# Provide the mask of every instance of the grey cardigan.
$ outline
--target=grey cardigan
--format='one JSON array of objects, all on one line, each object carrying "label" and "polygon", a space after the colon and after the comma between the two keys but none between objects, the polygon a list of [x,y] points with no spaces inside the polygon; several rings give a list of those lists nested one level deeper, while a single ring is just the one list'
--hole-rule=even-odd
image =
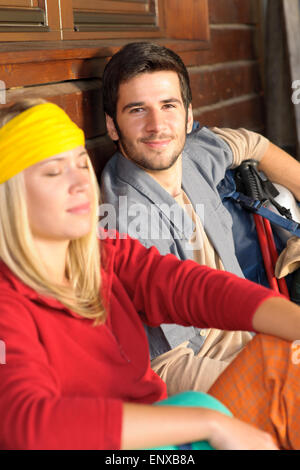
[{"label": "grey cardigan", "polygon": [[[137,238],[147,247],[156,246],[161,254],[173,253],[182,260],[194,258],[189,242],[193,231],[193,222],[187,214],[165,189],[160,186],[154,179],[138,166],[117,152],[108,162],[102,173],[101,186],[102,199],[104,203],[103,212],[111,208],[105,204],[111,204],[115,210],[115,217],[103,218],[102,225]],[[201,219],[206,233],[220,257],[226,270],[243,277],[235,254],[232,230],[232,218],[222,203],[216,187],[224,177],[226,171],[232,164],[232,153],[230,147],[222,139],[205,127],[188,134],[182,157],[182,187]],[[163,324],[158,328],[146,328],[149,342],[151,359],[175,347],[185,341],[190,341],[190,345],[197,353],[205,340],[197,328]]]}]

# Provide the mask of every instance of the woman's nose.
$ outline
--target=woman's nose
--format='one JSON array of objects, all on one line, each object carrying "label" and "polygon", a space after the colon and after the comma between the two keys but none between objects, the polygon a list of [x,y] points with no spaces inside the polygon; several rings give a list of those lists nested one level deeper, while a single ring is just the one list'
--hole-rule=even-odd
[{"label": "woman's nose", "polygon": [[89,169],[77,168],[73,170],[72,171],[70,188],[70,192],[74,192],[85,191],[90,185],[90,178]]}]

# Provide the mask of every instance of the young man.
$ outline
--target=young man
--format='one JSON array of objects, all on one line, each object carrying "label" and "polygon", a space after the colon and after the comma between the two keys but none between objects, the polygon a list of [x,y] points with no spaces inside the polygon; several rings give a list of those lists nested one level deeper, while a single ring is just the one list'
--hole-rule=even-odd
[{"label": "young man", "polygon": [[[243,159],[254,158],[260,160],[259,168],[267,173],[270,179],[286,186],[299,198],[300,164],[260,135],[242,130],[237,131],[203,128],[192,132],[193,122],[190,85],[187,71],[181,60],[174,52],[158,45],[147,43],[133,43],[127,45],[113,57],[106,67],[103,78],[103,91],[108,133],[113,140],[117,142],[119,150],[107,164],[102,177],[102,200],[115,206],[118,230],[137,238],[147,247],[155,245],[162,254],[172,253],[183,259],[191,259],[218,269],[225,269],[238,275],[243,275],[235,255],[231,217],[222,204],[216,188],[228,168],[239,165]],[[221,373],[251,339],[251,333],[214,330],[199,330],[171,325],[163,325],[156,329],[147,328],[152,363],[152,367],[166,383],[169,395],[188,389],[207,391]]]}]

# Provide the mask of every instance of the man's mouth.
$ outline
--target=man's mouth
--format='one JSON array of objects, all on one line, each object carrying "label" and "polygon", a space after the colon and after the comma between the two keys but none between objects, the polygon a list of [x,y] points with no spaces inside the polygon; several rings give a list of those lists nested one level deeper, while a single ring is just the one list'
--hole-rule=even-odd
[{"label": "man's mouth", "polygon": [[172,137],[168,137],[170,136],[166,137],[158,138],[153,138],[141,139],[141,142],[151,148],[156,149],[160,149],[164,148],[168,146],[172,139]]}]

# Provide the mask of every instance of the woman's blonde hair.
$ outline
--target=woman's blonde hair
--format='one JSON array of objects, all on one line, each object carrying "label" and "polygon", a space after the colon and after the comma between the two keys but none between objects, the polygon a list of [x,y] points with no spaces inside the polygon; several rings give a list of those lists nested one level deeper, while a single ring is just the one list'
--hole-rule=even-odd
[{"label": "woman's blonde hair", "polygon": [[[89,169],[91,176],[93,195],[93,221],[90,233],[76,240],[71,240],[68,248],[66,268],[66,274],[70,282],[71,288],[55,284],[47,279],[47,272],[36,251],[33,237],[31,232],[26,203],[26,193],[23,172],[18,174],[0,185],[0,259],[10,268],[13,273],[27,285],[43,295],[54,297],[67,307],[83,317],[95,320],[95,324],[102,323],[105,319],[105,311],[100,293],[101,280],[100,265],[101,267],[99,241],[97,235],[97,230],[99,195],[99,190],[97,180],[91,162],[88,161]],[[23,100],[0,112],[0,128],[20,113],[46,101],[38,99]]]}]

